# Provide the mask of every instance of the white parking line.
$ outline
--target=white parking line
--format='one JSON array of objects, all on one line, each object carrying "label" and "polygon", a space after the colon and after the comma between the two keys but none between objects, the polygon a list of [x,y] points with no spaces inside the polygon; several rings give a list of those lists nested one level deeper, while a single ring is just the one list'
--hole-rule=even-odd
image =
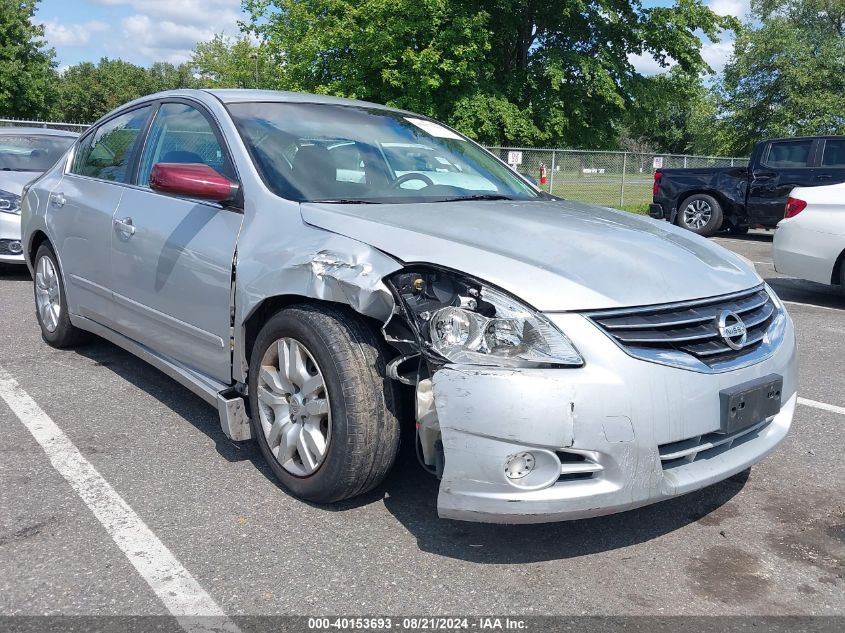
[{"label": "white parking line", "polygon": [[811,308],[815,308],[827,310],[832,310],[842,313],[844,309],[832,307],[813,304],[785,300],[781,300],[783,303],[791,305],[802,306]]},{"label": "white parking line", "polygon": [[798,403],[807,406],[831,412],[845,415],[845,407],[841,407],[800,397],[798,399]]},{"label": "white parking line", "polygon": [[237,633],[239,629],[142,520],[92,465],[81,454],[68,437],[20,386],[6,370],[0,366],[0,396],[44,450],[55,469],[62,475],[105,528],[107,532],[184,630],[190,633],[222,632]]}]

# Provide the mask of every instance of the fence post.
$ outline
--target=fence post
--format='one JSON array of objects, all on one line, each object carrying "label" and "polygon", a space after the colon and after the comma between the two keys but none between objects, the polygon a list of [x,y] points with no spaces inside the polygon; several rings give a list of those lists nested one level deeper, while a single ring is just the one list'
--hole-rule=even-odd
[{"label": "fence post", "polygon": [[685,154],[684,156],[684,168],[687,168],[688,164],[688,158]]},{"label": "fence post", "polygon": [[624,205],[624,199],[625,179],[627,163],[627,152],[623,153],[622,177],[621,181],[620,194],[620,210]]},{"label": "fence post", "polygon": [[551,170],[549,186],[549,193],[554,195],[553,189],[554,187],[554,180],[556,160],[556,152],[553,148],[552,152],[551,165]]}]

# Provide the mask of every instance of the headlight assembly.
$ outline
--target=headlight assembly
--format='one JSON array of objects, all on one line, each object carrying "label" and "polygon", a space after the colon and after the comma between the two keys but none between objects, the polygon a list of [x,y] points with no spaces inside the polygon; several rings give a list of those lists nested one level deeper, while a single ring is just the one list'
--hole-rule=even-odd
[{"label": "headlight assembly", "polygon": [[477,280],[461,274],[434,268],[405,269],[388,280],[401,301],[426,350],[449,362],[474,365],[499,366],[582,366],[583,360],[569,339],[541,314],[510,296]]},{"label": "headlight assembly", "polygon": [[0,190],[0,212],[19,215],[21,211],[21,196],[6,191]]}]

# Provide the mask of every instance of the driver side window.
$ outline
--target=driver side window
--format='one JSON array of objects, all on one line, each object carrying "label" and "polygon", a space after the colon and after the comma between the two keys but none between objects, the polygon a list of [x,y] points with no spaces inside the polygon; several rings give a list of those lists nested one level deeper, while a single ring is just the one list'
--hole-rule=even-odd
[{"label": "driver side window", "polygon": [[158,163],[203,164],[211,167],[221,174],[234,180],[235,176],[210,122],[198,109],[184,103],[166,103],[161,106],[150,128],[140,165],[138,183],[143,186],[149,186],[150,175],[154,166]]}]

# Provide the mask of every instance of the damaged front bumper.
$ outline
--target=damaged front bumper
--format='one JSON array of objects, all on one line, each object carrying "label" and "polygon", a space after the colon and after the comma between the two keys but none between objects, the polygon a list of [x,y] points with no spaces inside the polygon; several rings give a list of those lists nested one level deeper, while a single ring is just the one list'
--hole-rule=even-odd
[{"label": "damaged front bumper", "polygon": [[[797,398],[797,364],[793,327],[788,318],[781,345],[767,359],[750,366],[726,372],[708,374],[637,360],[624,352],[579,314],[547,315],[573,339],[587,362],[583,367],[556,369],[506,369],[448,365],[434,372],[431,384],[445,459],[438,501],[438,513],[443,518],[503,523],[528,523],[587,518],[631,509],[703,488],[744,470],[762,459],[784,439],[790,426]],[[781,412],[731,436],[720,434],[720,391],[774,373],[783,377]]]}]

